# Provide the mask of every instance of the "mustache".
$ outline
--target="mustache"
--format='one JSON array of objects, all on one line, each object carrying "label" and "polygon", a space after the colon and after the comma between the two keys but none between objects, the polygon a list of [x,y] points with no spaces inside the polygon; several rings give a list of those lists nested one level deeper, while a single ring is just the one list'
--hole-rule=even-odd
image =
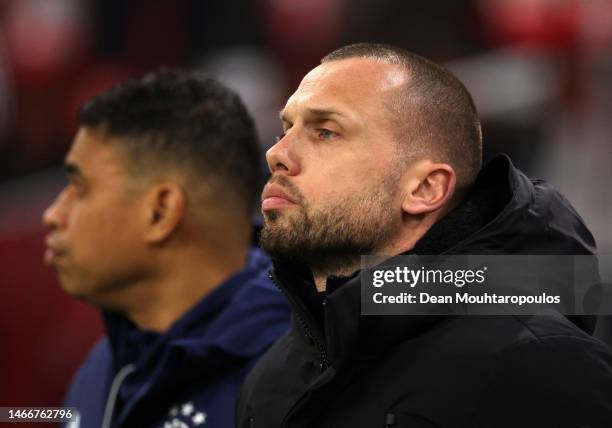
[{"label": "mustache", "polygon": [[276,184],[283,188],[284,191],[288,193],[291,198],[298,204],[303,205],[304,198],[302,194],[298,188],[289,178],[284,175],[278,175],[269,177],[267,184]]}]

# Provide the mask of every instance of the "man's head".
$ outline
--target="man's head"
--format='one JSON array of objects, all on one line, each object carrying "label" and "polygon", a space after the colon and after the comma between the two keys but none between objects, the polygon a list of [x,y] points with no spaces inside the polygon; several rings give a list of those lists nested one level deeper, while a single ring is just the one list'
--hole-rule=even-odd
[{"label": "man's head", "polygon": [[348,262],[353,265],[358,254],[379,253],[394,254],[408,250],[425,231],[467,192],[480,169],[482,148],[480,126],[472,99],[462,84],[443,68],[419,56],[395,47],[360,43],[339,49],[324,57],[320,65],[307,74],[281,113],[285,134],[266,154],[272,176],[264,191],[263,212],[266,220],[261,244],[276,257],[290,258],[324,271],[332,271]]},{"label": "man's head", "polygon": [[46,261],[57,269],[62,284],[69,293],[102,306],[117,305],[117,296],[133,285],[163,274],[169,253],[177,254],[186,249],[207,246],[248,246],[251,220],[260,180],[258,145],[253,122],[237,95],[213,79],[194,73],[164,70],[117,86],[91,100],[81,108],[78,117],[79,130],[65,161],[69,183],[42,216],[48,231]]}]

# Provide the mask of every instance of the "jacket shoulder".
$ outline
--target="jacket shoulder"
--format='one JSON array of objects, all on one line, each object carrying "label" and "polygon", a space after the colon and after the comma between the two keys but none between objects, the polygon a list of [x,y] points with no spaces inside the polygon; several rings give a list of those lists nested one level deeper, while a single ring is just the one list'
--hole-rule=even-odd
[{"label": "jacket shoulder", "polygon": [[523,340],[498,352],[491,356],[489,377],[478,405],[475,419],[484,425],[507,426],[584,426],[601,427],[608,426],[612,416],[612,351],[607,345],[592,338],[579,335],[547,334],[537,337]]},{"label": "jacket shoulder", "polygon": [[112,378],[112,355],[107,336],[97,342],[92,349],[84,362],[78,370],[72,380],[64,399],[64,405],[68,407],[75,407],[80,417],[82,427],[93,427],[98,426],[102,421],[104,411],[104,407]]},{"label": "jacket shoulder", "polygon": [[[561,316],[535,316],[529,317],[499,316],[495,317],[460,317],[446,320],[434,331],[419,340],[412,346],[407,343],[401,345],[402,351],[393,356],[392,366],[401,373],[399,360],[410,357],[415,360],[409,376],[397,376],[396,395],[401,396],[393,410],[399,418],[417,416],[433,421],[436,427],[454,423],[458,426],[534,427],[543,426],[607,426],[600,421],[612,418],[612,350],[606,345],[583,332]],[[405,386],[416,382],[420,387],[411,389]]]},{"label": "jacket shoulder", "polygon": [[83,399],[83,393],[86,391],[89,396],[95,393],[95,387],[92,392],[92,386],[100,386],[110,382],[112,370],[112,355],[107,336],[97,342],[92,348],[87,357],[77,371],[72,380],[68,389],[65,400],[66,405],[70,405]]}]

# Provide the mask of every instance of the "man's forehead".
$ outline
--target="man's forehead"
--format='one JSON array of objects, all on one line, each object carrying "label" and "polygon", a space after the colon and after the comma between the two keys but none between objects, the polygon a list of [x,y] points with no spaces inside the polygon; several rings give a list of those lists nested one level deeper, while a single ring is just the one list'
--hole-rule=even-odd
[{"label": "man's forehead", "polygon": [[66,156],[65,161],[65,165],[75,165],[82,171],[102,170],[106,173],[118,172],[123,166],[123,159],[120,152],[116,149],[115,145],[108,141],[104,134],[98,131],[82,127],[77,132],[70,149]]},{"label": "man's forehead", "polygon": [[306,74],[301,83],[299,88],[306,89],[322,87],[331,87],[356,86],[360,89],[385,90],[392,89],[406,82],[407,74],[399,65],[385,63],[373,59],[365,58],[350,58],[348,59],[330,61],[319,65]]},{"label": "man's forehead", "polygon": [[407,81],[407,73],[399,66],[365,58],[351,58],[327,62],[316,67],[305,76],[296,91],[287,102],[287,106],[297,101],[307,99],[314,102],[337,96],[351,104],[357,103],[374,102],[383,98],[391,91]]}]

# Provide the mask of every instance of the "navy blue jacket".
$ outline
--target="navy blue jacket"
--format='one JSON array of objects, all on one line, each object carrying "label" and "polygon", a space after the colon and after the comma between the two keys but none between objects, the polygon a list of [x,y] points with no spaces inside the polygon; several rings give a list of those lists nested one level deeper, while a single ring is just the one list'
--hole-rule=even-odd
[{"label": "navy blue jacket", "polygon": [[263,252],[253,248],[246,267],[216,288],[163,334],[140,330],[124,316],[116,313],[104,313],[104,319],[108,334],[95,347],[75,378],[66,397],[65,405],[78,408],[79,421],[67,426],[80,428],[121,427],[205,427],[228,428],[234,426],[235,403],[240,385],[256,361],[289,326],[289,309],[283,296],[269,281],[267,273],[270,268],[269,260]]}]

